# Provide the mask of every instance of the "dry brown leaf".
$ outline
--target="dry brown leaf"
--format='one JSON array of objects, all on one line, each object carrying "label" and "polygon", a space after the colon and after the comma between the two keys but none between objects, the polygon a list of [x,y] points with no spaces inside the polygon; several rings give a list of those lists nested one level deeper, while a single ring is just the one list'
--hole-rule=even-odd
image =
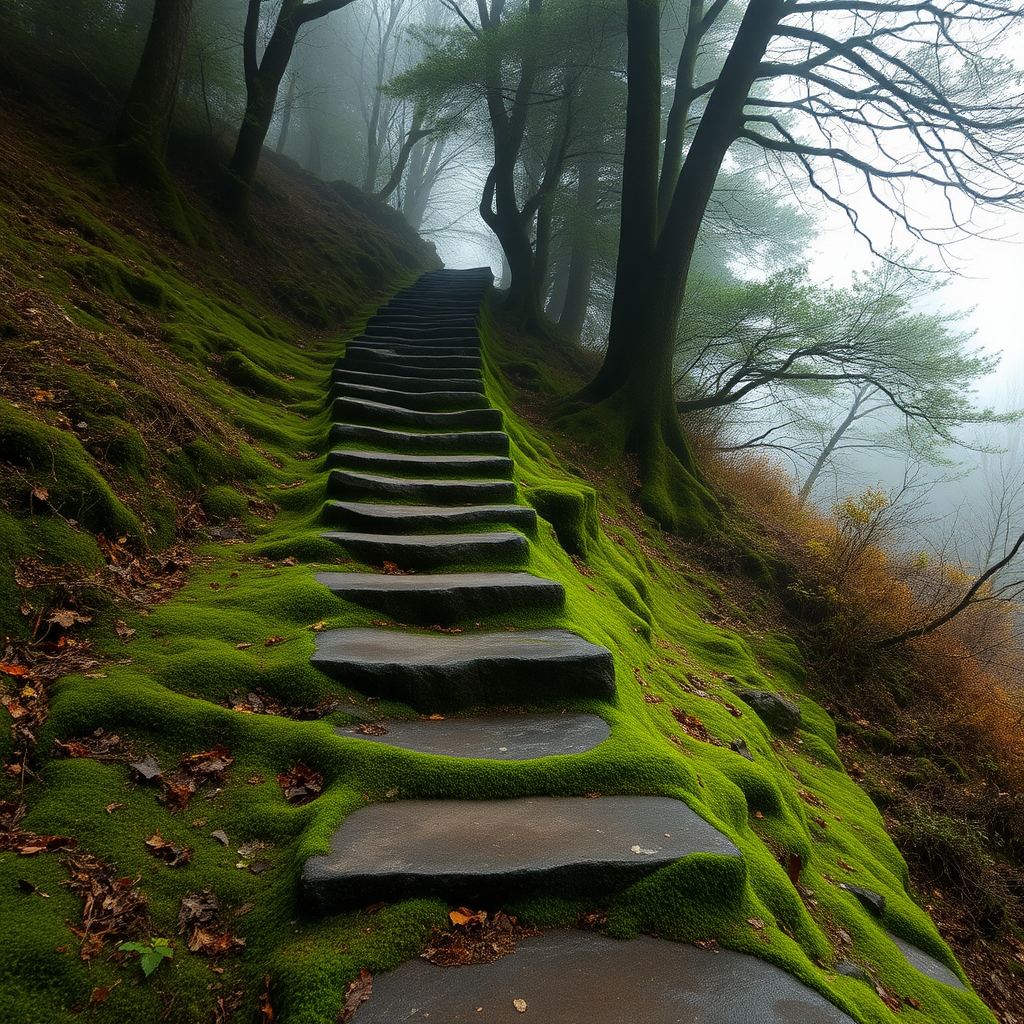
[{"label": "dry brown leaf", "polygon": [[360,977],[353,980],[346,989],[344,1005],[336,1020],[336,1024],[347,1024],[352,1018],[361,1003],[369,999],[372,993],[373,977],[366,969],[360,971]]}]

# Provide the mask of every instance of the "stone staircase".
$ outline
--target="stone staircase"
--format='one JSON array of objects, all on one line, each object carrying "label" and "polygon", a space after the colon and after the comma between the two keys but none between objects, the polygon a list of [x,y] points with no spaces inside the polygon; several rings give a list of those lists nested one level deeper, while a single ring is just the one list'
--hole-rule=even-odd
[{"label": "stone staircase", "polygon": [[[608,737],[609,727],[598,715],[497,713],[440,719],[440,713],[523,704],[555,706],[579,698],[616,702],[612,653],[564,629],[439,634],[426,627],[471,621],[498,613],[558,611],[566,600],[562,584],[522,571],[538,521],[533,508],[519,504],[502,416],[485,398],[476,314],[492,275],[486,270],[429,272],[380,308],[335,366],[332,391],[334,420],[326,521],[336,528],[325,534],[353,557],[372,566],[388,561],[414,573],[323,571],[316,578],[340,598],[394,617],[412,628],[345,628],[319,634],[313,663],[323,672],[365,693],[406,703],[425,717],[417,721],[390,721],[382,737],[340,727],[339,734],[453,758],[520,760],[584,753]],[[680,800],[651,796],[535,797],[501,800],[407,800],[369,805],[348,815],[331,839],[329,854],[307,860],[301,878],[307,902],[322,914],[425,895],[492,909],[522,896],[588,894],[598,901],[676,859],[695,853],[741,857],[736,846]],[[373,997],[357,1011],[357,1021],[520,1019],[522,1000],[536,1019],[553,1022],[699,1020],[716,1024],[850,1022],[850,1018],[790,976],[761,960],[648,939],[619,943],[591,933],[560,931],[521,943],[518,952],[496,963],[448,970],[415,961],[376,981]]]}]

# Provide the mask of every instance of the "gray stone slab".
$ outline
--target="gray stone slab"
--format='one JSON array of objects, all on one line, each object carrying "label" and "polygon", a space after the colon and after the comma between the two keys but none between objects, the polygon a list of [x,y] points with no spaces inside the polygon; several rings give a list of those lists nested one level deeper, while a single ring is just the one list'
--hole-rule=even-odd
[{"label": "gray stone slab", "polygon": [[[446,969],[421,960],[410,961],[391,973],[375,975],[372,996],[355,1012],[354,1024],[391,1024],[413,1020],[436,1024],[476,1021],[499,1024],[673,1024],[854,1024],[852,1018],[782,969],[751,956],[727,950],[709,950],[644,936],[624,943],[595,933],[558,931],[518,942],[515,952],[493,963]],[[514,1000],[525,1001],[525,1012],[517,1011]]]},{"label": "gray stone slab", "polygon": [[511,478],[514,465],[511,459],[502,456],[482,455],[450,454],[444,456],[407,454],[361,450],[340,449],[328,452],[327,465],[333,467],[341,467],[370,472],[381,472],[385,475],[401,474],[420,475],[428,473],[434,477],[458,477],[477,476],[506,479]]},{"label": "gray stone slab", "polygon": [[460,504],[507,503],[513,501],[516,495],[515,482],[507,480],[469,480],[391,477],[340,469],[331,471],[327,485],[328,495],[341,498],[372,498],[381,500],[446,505]]},{"label": "gray stone slab", "polygon": [[378,565],[385,561],[390,561],[405,569],[419,570],[475,563],[506,564],[523,564],[528,556],[529,543],[521,533],[513,531],[498,531],[479,533],[420,535],[385,534],[333,531],[324,533],[323,537],[340,545],[354,557],[364,562]]},{"label": "gray stone slab", "polygon": [[510,450],[508,435],[501,431],[454,431],[434,432],[397,430],[365,424],[334,424],[330,431],[330,439],[334,442],[360,442],[397,453],[416,453],[493,454],[507,456]]},{"label": "gray stone slab", "polygon": [[479,341],[479,335],[475,325],[471,327],[446,326],[442,324],[401,325],[395,322],[379,324],[369,323],[365,326],[363,333],[370,337],[380,337],[414,341],[419,340],[430,342],[438,339]]},{"label": "gray stone slab", "polygon": [[335,399],[333,403],[333,419],[337,421],[380,426],[421,428],[425,430],[451,431],[464,428],[470,430],[499,430],[502,425],[502,413],[499,409],[484,408],[453,412],[427,412],[415,411],[384,403],[344,397]]},{"label": "gray stone slab", "polygon": [[370,532],[409,533],[436,531],[480,524],[511,525],[531,533],[536,530],[537,519],[535,510],[529,506],[507,505],[439,506],[417,505],[393,505],[374,503],[330,501],[323,508],[323,518],[327,521]]},{"label": "gray stone slab", "polygon": [[898,937],[891,933],[887,933],[890,940],[894,943],[908,963],[919,972],[934,980],[962,991],[968,991],[968,989],[954,972],[936,959],[905,940]]},{"label": "gray stone slab", "polygon": [[543,608],[560,608],[564,602],[564,589],[560,583],[521,572],[491,572],[400,575],[342,572],[317,573],[316,580],[340,597],[396,617],[401,621],[443,625],[499,612]]},{"label": "gray stone slab", "polygon": [[446,898],[463,905],[490,905],[528,893],[552,892],[598,896],[620,889],[658,868],[694,852],[740,857],[734,844],[681,801],[665,797],[613,796],[590,799],[583,797],[536,797],[494,801],[414,800],[372,804],[350,814],[331,838],[329,855],[312,857],[304,864],[302,879],[306,896],[322,910],[423,896]]},{"label": "gray stone slab", "polygon": [[432,379],[365,373],[346,370],[334,370],[333,380],[338,383],[345,382],[365,384],[382,387],[392,387],[405,391],[430,391],[436,389],[472,391],[483,395],[485,388],[483,381],[470,379],[460,380],[450,378]]},{"label": "gray stone slab", "polygon": [[610,725],[597,715],[566,713],[554,714],[492,715],[434,720],[387,720],[380,724],[388,730],[384,735],[368,735],[355,725],[338,727],[334,731],[340,736],[360,739],[418,752],[451,757],[509,761],[532,760],[550,756],[580,754],[594,748],[610,736]]},{"label": "gray stone slab", "polygon": [[475,367],[450,367],[431,365],[408,365],[400,361],[390,359],[384,360],[371,358],[357,351],[348,356],[344,356],[335,361],[334,368],[387,375],[412,376],[427,379],[463,379],[482,380],[482,371]]},{"label": "gray stone slab", "polygon": [[358,335],[346,344],[346,353],[356,353],[362,350],[375,351],[390,351],[400,354],[421,355],[463,355],[480,356],[480,344],[472,344],[464,339],[430,343],[423,341],[418,342],[410,339],[399,339],[374,336]]},{"label": "gray stone slab", "polygon": [[[445,356],[436,356],[410,353],[406,347],[372,347],[366,346],[356,350],[350,354],[360,361],[378,362],[385,365],[397,363],[428,368],[482,368],[482,358],[477,354],[472,354]],[[351,357],[346,354],[346,362]]]},{"label": "gray stone slab", "polygon": [[614,664],[610,651],[562,629],[448,635],[424,634],[382,629],[356,628],[326,631],[317,635],[313,665],[328,675],[367,693],[402,701],[420,711],[429,712],[484,705],[539,703],[585,697],[615,700]]},{"label": "gray stone slab", "polygon": [[330,390],[331,397],[352,397],[392,405],[405,409],[421,411],[460,411],[470,409],[491,408],[486,396],[480,393],[437,388],[427,392],[409,392],[397,389],[346,382],[335,382]]}]

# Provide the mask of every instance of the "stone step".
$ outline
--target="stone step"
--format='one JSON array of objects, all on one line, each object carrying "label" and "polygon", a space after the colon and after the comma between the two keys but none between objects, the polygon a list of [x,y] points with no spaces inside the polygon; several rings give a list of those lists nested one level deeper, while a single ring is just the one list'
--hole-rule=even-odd
[{"label": "stone step", "polygon": [[351,813],[332,836],[329,855],[311,857],[303,866],[302,881],[306,897],[318,910],[329,911],[413,897],[437,897],[467,906],[493,906],[523,895],[587,896],[595,901],[682,857],[695,852],[740,857],[737,847],[679,799],[651,796],[610,796],[592,799],[581,797],[534,797],[505,800],[408,800],[368,805]]},{"label": "stone step", "polygon": [[449,530],[474,525],[510,525],[532,534],[536,532],[537,518],[535,510],[531,506],[509,505],[432,506],[330,501],[324,504],[323,517],[325,521],[370,532],[399,534]]},{"label": "stone step", "polygon": [[614,664],[610,651],[562,629],[447,635],[410,633],[384,629],[354,628],[318,633],[312,664],[330,676],[369,694],[407,703],[416,710],[428,713],[482,705],[541,704],[589,697],[612,701],[615,696]]},{"label": "stone step", "polygon": [[483,430],[499,430],[502,424],[501,410],[489,408],[472,409],[454,412],[425,412],[406,409],[392,404],[345,397],[333,400],[333,419],[339,422],[390,427],[409,427],[432,431]]},{"label": "stone step", "polygon": [[379,565],[388,560],[405,569],[420,570],[475,563],[521,564],[527,560],[529,545],[525,535],[514,531],[498,531],[479,533],[417,535],[389,534],[332,531],[321,534],[324,538],[340,545],[353,557],[366,563]]},{"label": "stone step", "polygon": [[478,476],[493,479],[511,479],[514,464],[511,459],[499,456],[477,455],[448,455],[441,457],[426,455],[411,455],[358,450],[335,450],[327,454],[327,466],[352,469],[365,472],[377,472],[386,475],[407,475],[420,476],[427,474],[434,478],[455,477],[461,478]]},{"label": "stone step", "polygon": [[335,371],[340,370],[396,376],[417,377],[423,379],[462,379],[482,381],[482,373],[479,368],[467,367],[438,367],[406,364],[385,360],[364,358],[362,354],[355,353],[351,356],[338,359],[334,366]]},{"label": "stone step", "polygon": [[341,737],[362,739],[412,751],[450,757],[510,761],[532,760],[550,756],[580,754],[595,748],[610,736],[610,727],[604,719],[592,714],[553,714],[482,715],[469,717],[382,721],[374,724],[374,732],[365,732],[366,726],[350,725],[337,727],[334,732]]},{"label": "stone step", "polygon": [[315,579],[339,597],[393,616],[402,621],[447,625],[457,621],[475,619],[494,613],[544,608],[559,609],[564,603],[564,589],[560,583],[523,572],[485,572],[400,575],[391,574],[342,572],[317,573]]},{"label": "stone step", "polygon": [[351,356],[362,362],[374,362],[384,364],[400,363],[404,365],[438,369],[443,368],[480,369],[482,365],[482,358],[477,354],[473,354],[442,356],[425,354],[415,354],[408,351],[408,346],[402,346],[406,351],[400,351],[395,347],[362,347],[351,353]]},{"label": "stone step", "polygon": [[442,330],[469,331],[474,338],[478,337],[478,327],[475,316],[470,315],[458,316],[431,315],[420,316],[400,311],[379,312],[366,320],[366,326],[373,329],[394,327],[406,330],[417,330],[424,327],[432,331]]},{"label": "stone step", "polygon": [[382,373],[365,373],[342,369],[334,369],[332,380],[339,383],[346,382],[382,387],[391,387],[408,392],[427,392],[439,389],[469,391],[484,394],[485,386],[482,380],[465,379],[461,380],[449,378],[431,379],[390,375]]},{"label": "stone step", "polygon": [[479,333],[475,325],[464,327],[441,324],[433,325],[403,325],[393,321],[384,323],[367,323],[363,330],[364,336],[400,339],[410,339],[427,341],[433,339],[457,341],[462,340],[474,342],[479,346]]},{"label": "stone step", "polygon": [[463,411],[468,409],[491,408],[487,398],[479,393],[454,390],[434,390],[426,392],[410,392],[382,387],[344,382],[333,384],[330,393],[330,397],[347,397],[360,398],[379,403],[384,403],[411,410],[422,411]]},{"label": "stone step", "polygon": [[378,500],[411,503],[425,503],[445,505],[500,503],[512,503],[516,495],[515,482],[507,480],[471,480],[393,477],[353,472],[349,470],[333,470],[328,477],[327,492],[332,497],[353,499],[369,497]]},{"label": "stone step", "polygon": [[346,351],[353,355],[363,351],[374,352],[385,351],[401,354],[441,356],[460,355],[478,356],[480,352],[480,345],[440,344],[415,343],[385,338],[372,339],[361,335],[347,343]]},{"label": "stone step", "polygon": [[[855,1024],[852,1018],[787,972],[759,957],[719,948],[709,949],[645,936],[622,942],[593,932],[560,930],[518,941],[514,953],[492,963],[447,969],[420,959],[410,960],[392,972],[374,975],[372,997],[354,1014],[354,1024],[396,1024],[414,1019],[429,1024],[462,1024],[479,1019],[491,1024],[520,1024],[523,1020],[549,1024],[664,1024],[675,1022],[710,1024]],[[526,1006],[522,1013],[514,1003],[518,999]]]},{"label": "stone step", "polygon": [[351,443],[363,443],[397,453],[440,454],[444,453],[509,455],[509,442],[507,434],[501,431],[410,432],[367,425],[342,423],[332,425],[329,436],[332,442]]}]

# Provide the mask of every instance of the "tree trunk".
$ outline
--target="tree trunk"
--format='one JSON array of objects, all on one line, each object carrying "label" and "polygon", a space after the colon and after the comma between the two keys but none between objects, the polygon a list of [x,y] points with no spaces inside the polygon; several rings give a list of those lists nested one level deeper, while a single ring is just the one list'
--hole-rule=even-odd
[{"label": "tree trunk", "polygon": [[282,0],[274,30],[261,59],[257,62],[256,51],[261,0],[250,0],[244,35],[243,54],[246,76],[247,105],[239,131],[234,152],[228,166],[230,177],[226,198],[227,211],[240,220],[247,222],[252,191],[264,142],[272,119],[279,87],[291,57],[298,31],[303,25],[345,7],[352,0],[314,0],[304,3],[299,0]]},{"label": "tree trunk", "polygon": [[289,83],[282,114],[281,126],[275,148],[275,153],[282,154],[286,145],[289,131],[295,95],[297,76],[293,71],[289,77]]},{"label": "tree trunk", "polygon": [[607,355],[599,372],[575,398],[599,404],[573,418],[590,427],[603,419],[625,451],[635,452],[640,459],[641,505],[670,529],[704,529],[714,502],[693,474],[695,467],[680,426],[672,394],[672,365],[683,295],[698,231],[725,154],[741,129],[743,109],[768,44],[784,11],[784,0],[754,0],[750,2],[680,172],[660,235],[658,204],[661,125],[660,10],[648,0],[627,0],[627,121],[623,169],[620,243]]},{"label": "tree trunk", "polygon": [[136,149],[139,153],[154,158],[162,165],[165,159],[192,17],[193,0],[157,0],[140,64],[114,130],[113,140],[117,145]]},{"label": "tree trunk", "polygon": [[865,386],[856,392],[851,406],[843,420],[834,430],[813,464],[798,494],[799,505],[805,505],[816,482],[836,447],[849,428],[861,415],[860,410],[863,403],[868,397],[871,390],[870,386]]},{"label": "tree trunk", "polygon": [[589,219],[585,229],[578,229],[573,233],[568,274],[563,305],[558,318],[559,326],[569,334],[578,338],[581,334],[590,300],[590,291],[594,258],[593,218],[597,203],[599,184],[599,162],[593,157],[582,160],[578,170],[577,195],[577,208],[581,217]]}]

